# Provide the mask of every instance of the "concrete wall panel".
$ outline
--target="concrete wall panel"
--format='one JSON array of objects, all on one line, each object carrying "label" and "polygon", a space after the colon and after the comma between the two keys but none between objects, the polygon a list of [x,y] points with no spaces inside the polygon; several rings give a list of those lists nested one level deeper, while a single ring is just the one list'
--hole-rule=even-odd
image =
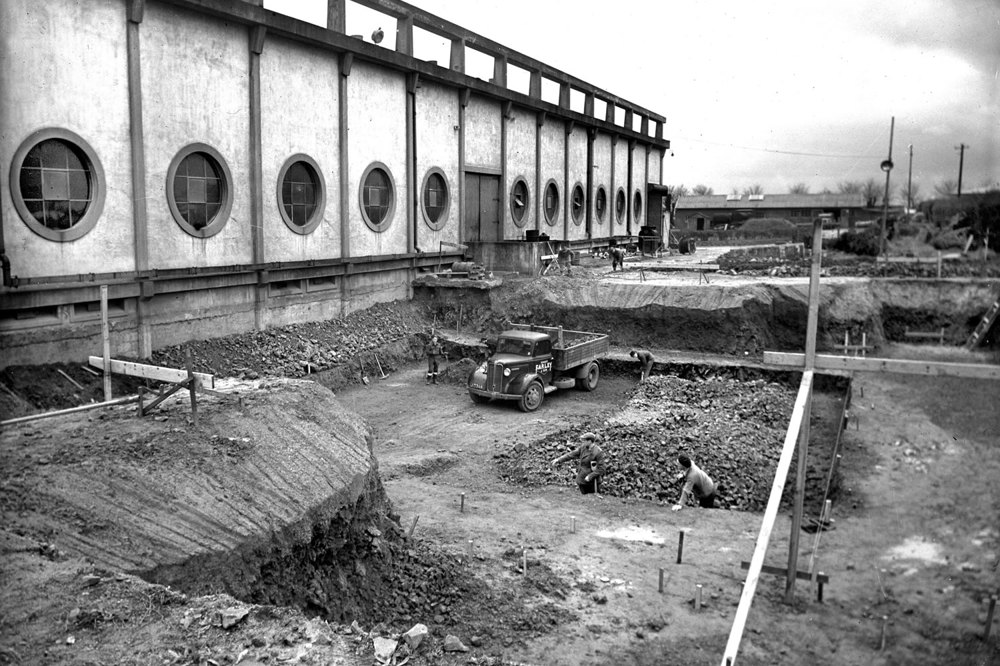
[{"label": "concrete wall panel", "polygon": [[[631,186],[629,193],[630,201],[633,205],[632,216],[632,233],[637,234],[641,226],[645,225],[646,213],[646,186],[647,182],[646,165],[646,149],[644,145],[636,144],[632,150],[633,168]],[[641,204],[638,210],[634,209],[635,193],[641,196]]]},{"label": "concrete wall panel", "polygon": [[[340,221],[338,80],[339,76],[338,61],[327,53],[275,37],[268,37],[261,59],[261,112],[264,250],[266,262],[285,262],[340,257]],[[315,160],[321,170],[325,184],[325,206],[322,222],[311,232],[305,235],[293,232],[282,219],[278,203],[279,172],[290,156],[303,153]],[[294,96],[296,103],[289,103]]]},{"label": "concrete wall panel", "polygon": [[468,167],[482,167],[499,170],[501,166],[500,157],[500,133],[501,107],[498,102],[475,96],[472,96],[465,112],[465,162]]},{"label": "concrete wall panel", "polygon": [[567,204],[564,208],[564,212],[568,213],[570,222],[569,231],[571,239],[587,239],[586,214],[585,208],[578,223],[572,216],[571,196],[576,182],[582,186],[585,198],[587,195],[587,171],[588,167],[587,156],[588,137],[586,128],[577,126],[567,138],[567,147],[569,158],[568,181],[569,185],[565,197]]},{"label": "concrete wall panel", "polygon": [[[80,3],[73,0],[5,0],[0,3],[0,93],[2,108],[0,115],[0,187],[5,251],[11,262],[11,273],[23,278],[135,270],[129,139],[125,9],[122,3]],[[77,240],[62,242],[46,239],[32,231],[14,208],[10,188],[10,168],[15,153],[34,131],[51,128],[69,130],[90,144],[104,172],[106,193],[102,213],[94,228]]]},{"label": "concrete wall panel", "polygon": [[[628,142],[620,138],[614,145],[613,157],[615,166],[614,191],[612,195],[612,218],[614,222],[614,235],[620,235],[625,234],[627,229],[628,203],[630,192],[628,164]],[[618,191],[624,191],[626,199],[626,212],[622,219],[617,218],[616,203]]]},{"label": "concrete wall panel", "polygon": [[454,89],[423,81],[415,93],[417,158],[416,183],[418,190],[417,197],[422,201],[424,180],[430,168],[438,168],[442,170],[448,185],[449,205],[444,217],[435,224],[441,228],[434,231],[425,220],[421,204],[417,206],[416,246],[425,252],[439,250],[441,241],[457,243],[460,224],[459,180],[459,132],[455,129],[459,123],[459,99]]},{"label": "concrete wall panel", "polygon": [[[610,188],[612,158],[611,151],[611,139],[609,135],[598,133],[594,141],[593,152],[593,183],[592,196],[590,202],[593,218],[593,236],[598,237],[609,235],[611,228],[611,221],[613,217],[613,206],[614,194]],[[596,200],[596,196],[599,186],[603,186],[607,195],[607,205],[603,221],[599,219],[594,208]]]},{"label": "concrete wall panel", "polygon": [[[406,98],[405,77],[402,73],[376,67],[370,64],[355,61],[348,82],[348,107],[349,193],[350,247],[352,256],[365,256],[406,253],[407,248],[407,203],[409,195],[406,176]],[[388,169],[394,181],[395,208],[390,225],[383,232],[374,232],[366,224],[362,216],[360,195],[361,179],[367,167],[376,162],[384,164]]]},{"label": "concrete wall panel", "polygon": [[[507,123],[507,160],[506,183],[502,184],[502,205],[506,207],[506,219],[505,238],[521,238],[524,229],[538,229],[535,202],[538,195],[536,188],[536,132],[535,113],[523,110],[513,109],[511,118]],[[514,225],[511,217],[510,202],[511,188],[518,177],[524,178],[529,191],[529,202],[521,226]]]},{"label": "concrete wall panel", "polygon": [[[223,23],[179,9],[151,3],[147,5],[141,30],[144,127],[147,173],[146,179],[150,268],[199,267],[250,263],[252,259],[250,178],[249,171],[249,54],[247,29],[239,25]],[[167,174],[171,162],[182,148],[194,142],[206,144],[220,153],[231,171],[233,204],[228,221],[219,233],[207,238],[190,236],[174,221],[166,200]]]},{"label": "concrete wall panel", "polygon": [[[540,218],[542,232],[548,234],[554,239],[564,239],[563,219],[563,205],[566,195],[564,184],[565,160],[565,126],[563,122],[549,119],[541,128],[541,191],[537,194],[542,204]],[[546,220],[544,213],[544,196],[546,185],[550,179],[554,180],[559,192],[559,212],[553,221]]]}]

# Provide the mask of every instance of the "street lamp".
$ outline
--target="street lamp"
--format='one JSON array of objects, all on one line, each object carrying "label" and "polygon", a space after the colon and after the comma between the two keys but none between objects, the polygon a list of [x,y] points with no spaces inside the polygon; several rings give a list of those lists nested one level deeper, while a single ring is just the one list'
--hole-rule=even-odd
[{"label": "street lamp", "polygon": [[885,191],[883,201],[883,213],[881,222],[880,245],[880,250],[887,256],[886,229],[887,222],[890,180],[890,173],[893,167],[892,156],[892,146],[894,130],[894,115],[891,120],[890,137],[888,158],[880,163],[880,169],[885,172],[886,176]]}]

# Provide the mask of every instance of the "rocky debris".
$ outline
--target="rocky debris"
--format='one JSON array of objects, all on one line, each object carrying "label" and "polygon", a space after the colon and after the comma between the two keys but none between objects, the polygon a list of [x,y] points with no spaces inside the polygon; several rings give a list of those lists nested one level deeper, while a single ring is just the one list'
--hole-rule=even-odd
[{"label": "rocky debris", "polygon": [[[715,378],[704,381],[690,381],[670,376],[655,376],[637,386],[622,412],[608,421],[584,423],[575,428],[563,430],[529,445],[518,445],[495,456],[503,479],[528,485],[575,483],[575,469],[569,464],[551,468],[550,460],[578,445],[578,436],[587,430],[600,434],[609,469],[602,485],[602,493],[613,496],[675,502],[683,486],[682,471],[676,461],[679,453],[686,453],[719,484],[717,507],[761,512],[766,504],[794,400],[794,392],[787,386],[759,380],[747,382]],[[785,491],[793,487],[789,481]]]},{"label": "rocky debris", "polygon": [[402,638],[408,647],[412,650],[416,650],[428,633],[428,629],[426,625],[418,623],[416,624],[404,634]]},{"label": "rocky debris", "polygon": [[443,650],[446,652],[468,652],[469,648],[463,644],[459,638],[449,633],[445,638],[443,646]]},{"label": "rocky debris", "polygon": [[217,625],[225,629],[231,628],[246,618],[249,613],[249,609],[237,607],[230,607],[219,611]]},{"label": "rocky debris", "polygon": [[302,377],[336,367],[347,366],[353,371],[364,371],[370,376],[377,376],[377,364],[372,354],[378,350],[382,367],[386,369],[387,359],[382,357],[383,349],[394,343],[424,330],[426,322],[420,307],[409,303],[395,302],[380,304],[336,319],[298,324],[207,340],[198,340],[157,350],[151,360],[152,364],[177,368],[185,367],[188,352],[195,371],[251,379],[266,376]]},{"label": "rocky debris", "polygon": [[470,373],[477,367],[477,363],[470,358],[462,358],[457,361],[449,363],[439,374],[438,383],[454,384],[466,387]]}]

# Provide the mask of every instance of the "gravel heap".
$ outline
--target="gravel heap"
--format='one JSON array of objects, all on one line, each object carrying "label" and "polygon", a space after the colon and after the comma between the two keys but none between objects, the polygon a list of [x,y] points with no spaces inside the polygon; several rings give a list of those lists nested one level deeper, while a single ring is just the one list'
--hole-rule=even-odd
[{"label": "gravel heap", "polygon": [[766,505],[795,397],[794,391],[787,386],[760,380],[747,382],[716,378],[705,381],[692,381],[670,376],[655,376],[637,386],[622,412],[604,421],[595,420],[572,429],[565,429],[534,443],[519,444],[495,456],[503,479],[526,485],[575,485],[575,469],[570,462],[552,468],[551,460],[579,445],[579,436],[587,430],[600,434],[609,469],[600,492],[617,497],[676,502],[683,484],[682,470],[675,460],[680,453],[686,453],[719,484],[717,507],[761,512]]},{"label": "gravel heap", "polygon": [[[405,303],[396,302],[375,305],[344,317],[323,321],[298,324],[206,340],[196,340],[155,351],[151,363],[179,369],[185,367],[186,350],[190,351],[195,370],[222,376],[236,376],[253,379],[259,376],[276,376],[299,377],[349,363],[356,363],[355,358],[363,352],[378,350],[393,342],[426,330],[428,325],[418,307]],[[376,375],[377,370],[369,357],[365,359],[367,374]]]}]

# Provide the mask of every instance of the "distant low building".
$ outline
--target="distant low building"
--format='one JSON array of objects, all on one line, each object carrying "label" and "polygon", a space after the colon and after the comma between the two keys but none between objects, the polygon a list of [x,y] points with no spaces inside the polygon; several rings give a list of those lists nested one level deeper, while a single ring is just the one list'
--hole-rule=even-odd
[{"label": "distant low building", "polygon": [[852,226],[858,222],[876,220],[881,216],[881,209],[866,206],[865,197],[861,194],[823,194],[698,195],[678,197],[673,219],[674,228],[680,230],[706,230],[737,227],[747,220],[753,218],[774,218],[785,219],[793,223],[810,222],[823,213],[832,214],[838,226]]}]

